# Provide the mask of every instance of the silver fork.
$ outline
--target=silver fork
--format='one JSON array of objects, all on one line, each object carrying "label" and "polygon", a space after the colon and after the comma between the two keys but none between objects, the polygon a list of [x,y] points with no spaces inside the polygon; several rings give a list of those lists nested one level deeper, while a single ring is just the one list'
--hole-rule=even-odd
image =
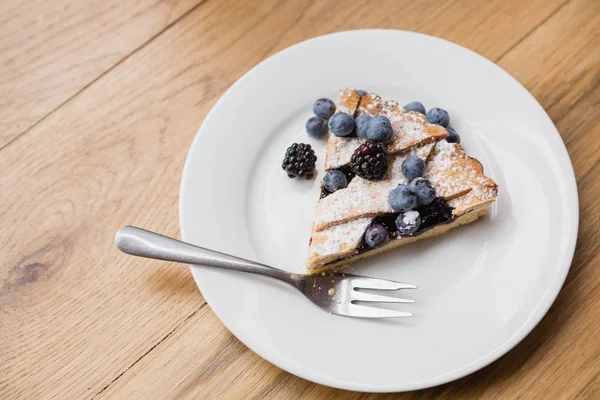
[{"label": "silver fork", "polygon": [[355,302],[378,303],[413,303],[413,300],[362,292],[356,289],[366,289],[390,291],[396,291],[400,289],[416,289],[414,285],[392,281],[338,273],[332,274],[304,275],[294,274],[262,264],[203,248],[136,227],[126,226],[118,231],[114,241],[120,250],[128,254],[143,257],[190,264],[194,264],[263,275],[283,281],[297,289],[316,305],[330,313],[351,317],[370,318],[411,317],[412,313],[388,309],[376,308],[358,304]]}]

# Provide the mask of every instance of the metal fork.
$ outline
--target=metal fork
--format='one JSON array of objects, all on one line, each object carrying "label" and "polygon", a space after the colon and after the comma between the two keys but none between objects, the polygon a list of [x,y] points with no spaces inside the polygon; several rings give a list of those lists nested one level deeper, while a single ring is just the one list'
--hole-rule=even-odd
[{"label": "metal fork", "polygon": [[400,289],[416,289],[414,285],[392,281],[339,273],[331,274],[305,275],[294,274],[262,264],[203,248],[136,227],[126,226],[118,231],[114,241],[120,250],[131,255],[190,264],[194,264],[263,275],[283,281],[297,289],[316,305],[330,313],[351,317],[370,318],[411,317],[412,313],[388,309],[369,307],[355,302],[378,303],[413,303],[413,300],[362,292],[357,289],[368,289],[390,291],[396,291]]}]

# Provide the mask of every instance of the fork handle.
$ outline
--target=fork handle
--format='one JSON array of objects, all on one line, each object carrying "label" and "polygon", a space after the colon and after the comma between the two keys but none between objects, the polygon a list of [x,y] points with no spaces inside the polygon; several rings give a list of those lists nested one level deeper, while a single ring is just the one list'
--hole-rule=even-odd
[{"label": "fork handle", "polygon": [[189,264],[201,265],[268,276],[282,281],[297,287],[299,279],[288,272],[255,262],[200,247],[143,229],[131,226],[122,227],[116,234],[115,241],[118,248],[125,253],[136,256]]}]

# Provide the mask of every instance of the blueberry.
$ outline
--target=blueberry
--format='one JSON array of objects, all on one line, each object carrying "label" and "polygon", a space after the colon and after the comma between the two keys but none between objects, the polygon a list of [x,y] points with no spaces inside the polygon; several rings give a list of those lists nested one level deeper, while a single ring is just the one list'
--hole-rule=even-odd
[{"label": "blueberry", "polygon": [[448,134],[448,135],[446,139],[447,142],[452,143],[460,143],[460,137],[456,131],[453,128],[449,127],[447,128]]},{"label": "blueberry", "polygon": [[360,115],[355,119],[356,129],[355,129],[357,137],[365,139],[367,138],[367,130],[369,123],[372,118],[372,117],[366,114],[361,114],[363,115]]},{"label": "blueberry", "polygon": [[413,102],[409,103],[405,106],[406,112],[415,111],[425,115],[426,114],[426,110],[424,106],[421,102],[415,101]]},{"label": "blueberry", "polygon": [[368,139],[381,142],[387,141],[392,135],[392,127],[390,122],[388,118],[382,115],[378,115],[370,120],[368,124],[366,134]]},{"label": "blueberry", "polygon": [[425,171],[426,166],[424,161],[420,158],[415,156],[409,156],[402,164],[402,171],[405,177],[412,180],[423,175]]},{"label": "blueberry", "polygon": [[417,206],[417,197],[416,192],[413,187],[406,185],[399,185],[391,191],[389,195],[389,203],[391,208],[396,211],[408,211],[412,209]]},{"label": "blueberry", "polygon": [[317,100],[313,106],[313,111],[316,116],[323,119],[327,120],[335,113],[336,107],[333,101],[326,98],[322,98]]},{"label": "blueberry", "polygon": [[361,96],[363,96],[367,95],[367,92],[363,90],[357,90],[357,93]]},{"label": "blueberry", "polygon": [[450,118],[448,112],[440,108],[431,108],[426,114],[429,123],[439,125],[446,127],[449,125]]},{"label": "blueberry", "polygon": [[355,123],[353,118],[348,114],[341,112],[333,115],[329,120],[329,130],[337,136],[346,136],[350,134],[354,129]]},{"label": "blueberry", "polygon": [[411,186],[415,189],[417,196],[418,203],[422,205],[427,205],[431,203],[435,199],[436,193],[435,189],[433,185],[429,180],[419,177],[418,177],[411,182]]},{"label": "blueberry", "polygon": [[332,193],[336,191],[347,187],[348,183],[347,179],[344,173],[340,171],[336,170],[331,170],[326,173],[323,179],[323,185],[328,191]]},{"label": "blueberry", "polygon": [[413,211],[402,212],[399,214],[395,222],[397,228],[400,235],[410,235],[416,233],[419,228],[421,224],[421,219],[418,211],[411,210]]},{"label": "blueberry", "polygon": [[313,138],[318,139],[323,138],[327,134],[328,130],[327,123],[324,119],[317,117],[310,117],[306,123],[306,130],[309,136]]},{"label": "blueberry", "polygon": [[380,246],[388,242],[389,238],[389,233],[387,229],[383,225],[379,224],[373,224],[368,226],[365,232],[364,239],[368,246],[372,248]]}]

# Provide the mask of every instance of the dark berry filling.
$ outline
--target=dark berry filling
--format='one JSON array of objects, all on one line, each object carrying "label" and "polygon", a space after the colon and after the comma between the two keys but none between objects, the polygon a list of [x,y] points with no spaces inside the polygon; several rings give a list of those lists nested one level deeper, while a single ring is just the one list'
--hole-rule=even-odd
[{"label": "dark berry filling", "polygon": [[[430,204],[418,206],[414,210],[420,213],[421,223],[418,229],[415,233],[407,235],[400,234],[396,226],[396,219],[400,213],[389,213],[378,216],[373,219],[372,224],[380,225],[386,228],[389,233],[390,240],[394,240],[394,238],[405,236],[410,237],[418,236],[437,225],[448,223],[454,219],[452,209],[443,198],[437,197]],[[357,248],[355,253],[345,258],[349,258],[357,254],[363,253],[373,249],[364,238]],[[331,262],[329,264],[340,261],[339,259]]]},{"label": "dark berry filling", "polygon": [[420,206],[415,209],[420,213],[421,221],[421,225],[418,234],[439,224],[450,222],[453,218],[452,206],[451,208],[442,197],[437,197],[429,204]]}]

